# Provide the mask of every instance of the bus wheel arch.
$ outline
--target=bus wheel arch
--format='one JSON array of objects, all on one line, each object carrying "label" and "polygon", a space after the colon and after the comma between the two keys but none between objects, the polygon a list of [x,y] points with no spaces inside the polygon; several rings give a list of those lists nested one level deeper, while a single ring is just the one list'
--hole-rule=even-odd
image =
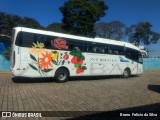
[{"label": "bus wheel arch", "polygon": [[56,71],[54,76],[56,81],[56,82],[60,83],[67,82],[68,79],[70,74],[69,71],[70,70],[66,67],[62,66],[63,67],[59,67]]},{"label": "bus wheel arch", "polygon": [[123,74],[123,78],[127,78],[131,75],[131,71],[129,67],[128,67],[124,69]]}]

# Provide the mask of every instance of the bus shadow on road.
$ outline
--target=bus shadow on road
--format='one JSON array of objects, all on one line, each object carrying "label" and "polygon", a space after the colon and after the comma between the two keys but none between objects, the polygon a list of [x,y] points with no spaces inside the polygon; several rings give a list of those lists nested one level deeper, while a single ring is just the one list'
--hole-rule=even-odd
[{"label": "bus shadow on road", "polygon": [[[50,78],[35,78],[21,77],[15,77],[11,79],[13,80],[12,81],[16,83],[44,83],[53,82],[57,82],[54,80],[56,79],[52,77]],[[71,81],[84,81],[93,80],[91,81],[96,80],[106,80],[106,79],[110,80],[115,79],[115,80],[119,78],[119,79],[122,77],[118,76],[86,76],[88,77],[84,76],[80,76],[78,77],[70,77],[68,81],[68,82]]]},{"label": "bus shadow on road", "polygon": [[54,79],[52,78],[34,78],[20,77],[16,77],[12,78],[12,81],[16,83],[43,83],[54,82]]},{"label": "bus shadow on road", "polygon": [[160,85],[148,85],[148,90],[154,91],[155,92],[160,93]]},{"label": "bus shadow on road", "polygon": [[68,80],[71,81],[82,81],[93,80],[91,81],[96,80],[114,80],[112,79],[116,80],[125,79],[129,79],[135,77],[140,77],[136,75],[133,75],[127,78],[122,77],[124,76],[116,75],[108,75],[106,76],[84,76],[72,77]]},{"label": "bus shadow on road", "polygon": [[[99,80],[111,80],[115,79],[113,80],[126,79],[130,79],[128,78],[124,78],[121,76],[117,76],[113,75],[115,76],[111,75],[113,76],[84,76],[70,77],[68,81],[68,82],[71,81],[92,81],[96,80],[94,81]],[[46,78],[36,78],[22,77],[15,77],[11,79],[13,80],[12,81],[16,83],[44,83],[53,82],[57,82],[54,80],[56,79],[52,77]],[[136,76],[132,76],[130,77],[134,77]]]},{"label": "bus shadow on road", "polygon": [[94,80],[104,80],[109,79],[107,80],[111,79],[109,80],[114,79],[119,79],[123,77],[119,76],[78,76],[76,77],[72,77],[68,80],[71,81],[81,81]]},{"label": "bus shadow on road", "polygon": [[[154,119],[152,120],[156,120],[156,119],[153,118],[158,118],[156,116],[156,114],[159,118],[160,104],[160,103],[154,103],[156,104],[152,104],[140,106],[127,108],[124,108],[111,111],[94,111],[90,112],[92,111],[87,112],[89,111],[84,111],[80,116],[66,119],[67,120],[95,120],[99,119],[97,120],[116,120],[114,119],[121,120],[136,120],[140,118],[140,120],[145,120],[146,120],[146,119],[146,117],[144,115],[144,114],[148,114],[147,118],[147,120],[151,120],[153,119],[152,118]],[[123,117],[120,117],[120,115],[122,115],[123,113]],[[136,115],[138,116],[133,116]],[[143,119],[141,118],[145,118]],[[78,115],[78,112],[77,113]],[[143,114],[143,117],[142,115]]]}]

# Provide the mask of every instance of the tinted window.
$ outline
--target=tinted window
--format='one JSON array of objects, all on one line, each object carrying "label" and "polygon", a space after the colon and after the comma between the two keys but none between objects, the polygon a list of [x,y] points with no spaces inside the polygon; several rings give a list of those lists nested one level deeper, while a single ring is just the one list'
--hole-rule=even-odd
[{"label": "tinted window", "polygon": [[16,44],[17,45],[23,47],[32,47],[34,42],[36,44],[37,42],[42,43],[44,44],[44,48],[50,49],[54,49],[67,50],[68,48],[68,43],[66,39],[60,37],[52,36],[45,35],[39,34],[30,33],[26,32],[19,32],[17,37]]},{"label": "tinted window", "polygon": [[[38,43],[43,43],[45,48],[46,48],[50,49],[51,47],[51,41],[54,37],[53,36],[51,37],[45,35],[37,34],[36,35],[36,41],[40,42]],[[48,38],[49,38],[49,39],[48,40]],[[35,43],[35,42],[34,41],[34,43]],[[32,44],[33,44],[33,43],[32,42]]]},{"label": "tinted window", "polygon": [[111,45],[107,45],[108,47],[107,53],[109,54],[120,55],[124,55],[124,47],[123,46]]},{"label": "tinted window", "polygon": [[[88,52],[93,53],[106,54],[123,55],[124,53],[124,48],[123,46],[119,46],[107,44],[98,43],[94,42],[89,42],[77,40],[66,38],[64,38],[56,36],[52,36],[39,34],[23,32],[19,32],[17,37],[16,44],[17,45],[23,47],[32,47],[34,42],[36,44],[38,43],[36,42],[43,43],[44,47],[45,48],[49,49],[62,50],[67,50],[71,51],[74,50],[80,52]],[[133,58],[132,56],[128,56],[128,58]],[[131,52],[131,50],[128,51]],[[127,54],[126,55],[127,57]]]},{"label": "tinted window", "polygon": [[85,42],[79,40],[69,39],[68,40],[68,50],[72,51],[73,50],[80,52],[85,52],[86,50],[86,46]]},{"label": "tinted window", "polygon": [[34,41],[36,41],[36,37],[35,34],[33,34],[25,32],[19,32],[17,36],[16,43],[16,45],[24,47],[32,47]]},{"label": "tinted window", "polygon": [[140,53],[139,51],[129,48],[126,48],[125,55],[126,57],[137,62],[139,61]]},{"label": "tinted window", "polygon": [[105,44],[96,43],[92,42],[88,42],[87,45],[87,52],[96,53],[104,54],[105,52]]}]

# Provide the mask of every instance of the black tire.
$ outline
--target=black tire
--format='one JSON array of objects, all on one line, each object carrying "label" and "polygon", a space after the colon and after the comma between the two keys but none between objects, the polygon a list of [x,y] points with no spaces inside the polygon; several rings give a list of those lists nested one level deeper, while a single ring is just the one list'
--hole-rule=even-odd
[{"label": "black tire", "polygon": [[126,68],[123,73],[123,78],[128,78],[130,75],[130,70]]},{"label": "black tire", "polygon": [[60,83],[67,82],[69,75],[68,71],[66,69],[62,68],[61,68],[57,70],[55,74],[55,78],[56,82]]}]

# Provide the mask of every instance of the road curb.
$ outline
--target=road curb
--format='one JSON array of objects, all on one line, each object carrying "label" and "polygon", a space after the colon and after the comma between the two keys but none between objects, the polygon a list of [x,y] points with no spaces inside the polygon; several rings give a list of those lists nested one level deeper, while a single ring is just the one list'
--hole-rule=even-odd
[{"label": "road curb", "polygon": [[144,70],[144,72],[160,72],[160,69],[155,69],[157,70]]},{"label": "road curb", "polygon": [[9,71],[0,71],[0,74],[8,74],[12,72]]}]

